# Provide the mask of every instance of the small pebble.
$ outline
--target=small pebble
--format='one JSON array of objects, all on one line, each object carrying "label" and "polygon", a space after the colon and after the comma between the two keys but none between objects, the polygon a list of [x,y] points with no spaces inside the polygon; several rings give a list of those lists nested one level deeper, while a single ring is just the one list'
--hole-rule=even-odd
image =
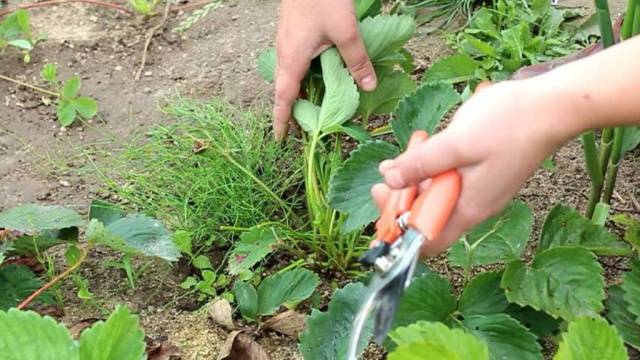
[{"label": "small pebble", "polygon": [[71,185],[68,181],[64,180],[60,180],[59,182],[61,186],[66,187],[70,187]]},{"label": "small pebble", "polygon": [[115,67],[114,70],[116,71],[120,71],[122,70],[122,66],[119,65]]}]

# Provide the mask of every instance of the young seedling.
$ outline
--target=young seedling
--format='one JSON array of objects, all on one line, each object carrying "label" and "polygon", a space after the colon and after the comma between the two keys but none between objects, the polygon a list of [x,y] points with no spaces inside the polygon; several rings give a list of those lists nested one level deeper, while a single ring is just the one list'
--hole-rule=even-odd
[{"label": "young seedling", "polygon": [[22,51],[24,56],[24,62],[30,62],[30,52],[42,37],[40,35],[33,39],[30,23],[28,11],[20,9],[7,16],[0,24],[0,54],[3,54],[8,47],[13,47]]},{"label": "young seedling", "polygon": [[83,96],[79,96],[79,92],[81,85],[81,80],[78,76],[74,76],[63,82],[58,80],[57,69],[56,65],[50,63],[44,65],[41,71],[41,76],[55,91],[58,98],[57,111],[58,122],[63,126],[70,126],[79,117],[83,119],[90,119],[97,115],[98,111],[98,107],[96,101],[89,97]]},{"label": "young seedling", "polygon": [[150,17],[156,15],[156,8],[160,1],[161,0],[129,0],[129,3],[133,8],[136,12],[146,17]]}]

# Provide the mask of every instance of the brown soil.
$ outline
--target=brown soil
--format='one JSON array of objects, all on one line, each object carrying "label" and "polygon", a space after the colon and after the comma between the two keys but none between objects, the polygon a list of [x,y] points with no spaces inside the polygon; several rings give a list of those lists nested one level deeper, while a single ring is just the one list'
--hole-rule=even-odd
[{"label": "brown soil", "polygon": [[[133,78],[139,64],[146,31],[159,22],[160,16],[144,21],[110,10],[77,4],[69,4],[30,11],[35,29],[48,34],[48,41],[39,45],[32,53],[32,63],[24,64],[19,53],[7,52],[0,60],[0,74],[31,83],[39,83],[39,69],[47,62],[58,63],[61,78],[79,74],[83,81],[82,93],[97,98],[100,108],[98,119],[63,129],[56,122],[54,107],[44,105],[41,94],[0,80],[0,211],[22,203],[36,202],[72,206],[85,213],[91,198],[108,197],[95,173],[82,176],[72,169],[86,166],[94,156],[81,154],[78,149],[92,149],[103,156],[129,134],[153,124],[168,121],[157,108],[164,98],[177,94],[203,98],[219,95],[237,104],[271,100],[272,90],[253,70],[258,52],[273,44],[278,4],[277,0],[231,0],[209,14],[182,37],[167,30],[153,38],[142,79],[136,82]],[[213,324],[204,311],[193,311],[197,304],[189,297],[182,297],[177,285],[186,274],[184,269],[157,262],[141,273],[135,289],[130,289],[121,271],[103,266],[104,260],[115,259],[112,253],[96,250],[80,273],[89,279],[97,300],[82,302],[75,297],[70,282],[64,284],[65,304],[63,321],[71,325],[83,319],[103,316],[118,303],[123,303],[139,314],[147,336],[159,339],[166,338],[181,349],[183,359],[211,359],[216,357],[229,332]],[[534,209],[537,228],[543,222],[544,215],[553,204],[560,202],[583,209],[589,181],[583,168],[580,144],[575,140],[562,148],[554,157],[556,168],[552,171],[540,169],[519,195]],[[622,166],[613,205],[614,211],[640,215],[640,152],[628,154]],[[420,34],[410,44],[419,66],[424,68],[435,59],[450,51],[436,34]],[[268,332],[257,338],[274,359],[300,359],[295,341]],[[609,280],[626,268],[626,264],[615,261],[605,264]],[[460,273],[438,260],[439,268],[455,281]],[[168,29],[175,27],[186,14],[170,17]],[[373,350],[369,359],[379,358],[379,353]]]}]

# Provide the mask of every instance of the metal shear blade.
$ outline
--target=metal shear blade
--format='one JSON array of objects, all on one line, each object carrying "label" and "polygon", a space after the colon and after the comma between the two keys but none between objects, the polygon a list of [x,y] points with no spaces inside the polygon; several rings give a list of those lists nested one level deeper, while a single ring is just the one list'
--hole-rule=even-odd
[{"label": "metal shear blade", "polygon": [[393,262],[386,272],[375,273],[368,287],[368,292],[362,307],[355,320],[349,344],[347,359],[352,360],[357,359],[358,345],[362,339],[363,332],[370,314],[374,313],[374,339],[380,345],[384,339],[393,322],[396,310],[403,292],[410,283],[417,262],[418,256],[423,240],[422,234],[409,228],[394,244],[391,253],[394,258]]}]

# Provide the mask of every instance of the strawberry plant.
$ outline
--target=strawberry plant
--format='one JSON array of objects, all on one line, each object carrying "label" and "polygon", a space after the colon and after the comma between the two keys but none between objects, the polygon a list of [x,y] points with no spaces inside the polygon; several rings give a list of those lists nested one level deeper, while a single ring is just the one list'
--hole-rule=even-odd
[{"label": "strawberry plant", "polygon": [[91,360],[99,359],[110,360],[137,360],[145,358],[145,347],[144,334],[139,324],[137,316],[133,315],[125,307],[117,307],[107,320],[97,322],[82,332],[77,340],[72,337],[70,332],[64,326],[48,316],[43,317],[33,311],[22,311],[15,309],[0,312],[0,352],[2,358],[18,360],[44,360],[48,359]]},{"label": "strawberry plant", "polygon": [[[0,278],[6,279],[0,285],[5,290],[0,293],[0,309],[15,307],[24,308],[37,298],[50,302],[52,297],[46,292],[63,279],[74,274],[87,258],[91,249],[98,246],[108,247],[122,254],[122,267],[131,280],[133,269],[130,258],[140,255],[157,257],[170,261],[177,261],[179,253],[168,231],[156,220],[140,214],[127,215],[112,205],[97,201],[92,204],[88,223],[73,210],[58,206],[23,205],[0,213],[0,228],[4,229],[0,238],[4,248],[2,255],[8,259],[23,257],[33,257],[45,266],[53,262],[45,250],[55,246],[63,246],[68,269],[56,274],[54,268],[50,267],[50,279],[45,283],[24,265],[10,265],[0,267]],[[84,298],[91,297],[85,282],[80,277],[73,277],[74,282],[79,286],[79,297]],[[84,226],[85,243],[79,243],[79,228]]]},{"label": "strawberry plant", "polygon": [[311,271],[304,269],[296,269],[277,273],[263,279],[257,289],[250,283],[242,281],[237,281],[234,286],[233,290],[237,304],[241,314],[245,320],[253,322],[258,321],[265,316],[274,315],[282,305],[288,308],[293,308],[300,302],[310,297],[315,289],[319,281],[318,277]]},{"label": "strawberry plant", "polygon": [[[413,131],[419,129],[434,130],[443,115],[461,100],[458,94],[449,84],[427,84],[418,89],[409,75],[413,67],[411,55],[402,47],[414,35],[415,27],[413,20],[407,16],[379,14],[379,1],[356,1],[357,14],[367,17],[360,21],[360,30],[365,47],[376,69],[379,86],[372,92],[359,91],[334,47],[319,56],[319,68],[313,66],[303,83],[304,95],[294,105],[293,114],[304,131],[304,180],[308,214],[312,232],[311,238],[301,237],[304,243],[314,252],[329,260],[330,265],[345,270],[361,249],[363,228],[377,217],[377,211],[369,195],[370,186],[381,179],[376,169],[378,163],[399,153]],[[258,70],[266,80],[273,80],[275,52],[269,49],[258,59]],[[349,136],[361,144],[344,162],[342,154],[344,136]],[[392,114],[393,120],[390,125],[372,128],[369,122],[372,116]],[[374,138],[379,135],[394,132],[401,147]]]},{"label": "strawberry plant", "polygon": [[81,85],[81,79],[77,76],[72,77],[63,82],[58,80],[57,71],[57,67],[53,64],[49,64],[44,65],[41,71],[41,76],[55,91],[58,98],[57,111],[58,122],[63,126],[70,126],[79,117],[83,119],[90,119],[97,115],[98,109],[96,101],[89,97],[78,95]]},{"label": "strawberry plant", "polygon": [[0,54],[4,53],[8,47],[13,47],[22,51],[24,55],[24,62],[30,62],[30,52],[38,41],[40,37],[33,38],[28,11],[20,9],[14,12],[6,17],[0,24]]}]

